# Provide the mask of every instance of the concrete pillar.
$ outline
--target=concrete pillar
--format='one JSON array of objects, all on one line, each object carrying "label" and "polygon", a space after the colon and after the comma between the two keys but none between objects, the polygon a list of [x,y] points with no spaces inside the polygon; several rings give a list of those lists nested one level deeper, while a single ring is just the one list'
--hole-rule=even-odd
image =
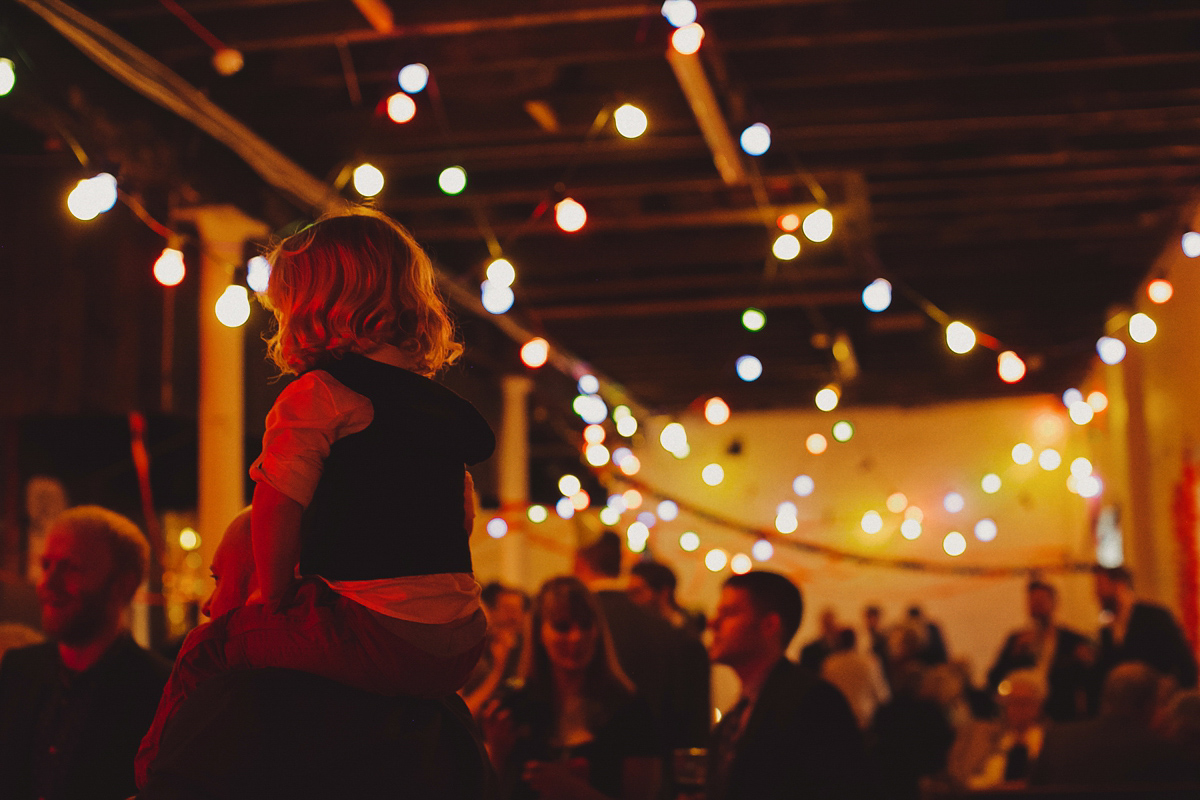
[{"label": "concrete pillar", "polygon": [[244,328],[228,328],[217,320],[214,310],[217,300],[232,281],[234,270],[242,263],[245,243],[249,238],[266,236],[270,231],[263,222],[250,218],[232,205],[214,205],[183,210],[177,216],[194,222],[201,242],[199,333],[198,470],[198,502],[197,529],[201,539],[200,551],[205,563],[210,563],[212,553],[226,526],[248,501],[244,488],[246,466],[244,462]]},{"label": "concrete pillar", "polygon": [[505,584],[527,588],[524,583],[528,576],[528,544],[523,534],[528,523],[524,511],[528,504],[529,494],[528,396],[532,389],[532,381],[524,375],[508,375],[502,379],[502,418],[497,445],[498,491],[502,514],[509,524],[509,533],[501,542],[501,579]]}]

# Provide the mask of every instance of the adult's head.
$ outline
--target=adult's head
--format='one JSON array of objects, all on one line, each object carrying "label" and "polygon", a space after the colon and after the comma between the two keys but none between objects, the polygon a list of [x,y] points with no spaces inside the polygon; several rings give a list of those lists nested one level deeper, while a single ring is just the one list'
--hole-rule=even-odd
[{"label": "adult's head", "polygon": [[1097,566],[1093,570],[1095,594],[1102,609],[1111,613],[1115,613],[1131,604],[1133,596],[1133,580],[1132,575],[1128,569],[1122,566],[1114,567],[1103,567]]},{"label": "adult's head", "polygon": [[782,574],[764,571],[753,571],[738,575],[732,575],[723,585],[716,612],[711,624],[712,634],[709,657],[716,663],[727,664],[735,669],[769,665],[780,658],[799,627],[803,611],[803,600],[799,588]]},{"label": "adult's head", "polygon": [[98,506],[81,506],[62,512],[49,527],[41,560],[43,574],[37,588],[41,605],[43,629],[49,637],[67,645],[85,645],[112,635],[121,627],[124,613],[144,577],[149,554],[148,543],[137,525],[124,516]]},{"label": "adult's head", "polygon": [[1050,584],[1036,579],[1030,581],[1027,587],[1027,606],[1030,617],[1037,624],[1046,626],[1052,623],[1057,603],[1057,590]]},{"label": "adult's head", "polygon": [[1035,669],[1021,669],[1011,672],[997,687],[997,698],[1005,724],[1010,728],[1017,730],[1024,730],[1038,721],[1041,717],[1047,690],[1045,677]]},{"label": "adult's head", "polygon": [[1150,725],[1158,709],[1163,681],[1162,675],[1150,666],[1140,662],[1125,662],[1113,668],[1105,679],[1100,697],[1100,715],[1129,726],[1146,727]]},{"label": "adult's head", "polygon": [[867,629],[873,633],[879,631],[882,621],[882,612],[878,605],[867,605],[864,610],[864,621]]},{"label": "adult's head", "polygon": [[575,570],[577,576],[586,581],[594,579],[615,578],[620,575],[622,540],[614,531],[604,530],[596,540],[578,549],[576,553]]},{"label": "adult's head", "polygon": [[257,586],[251,534],[251,508],[247,507],[235,517],[226,530],[213,555],[210,569],[215,582],[214,589],[202,607],[202,613],[211,618],[218,617],[245,604],[250,595]]},{"label": "adult's head", "polygon": [[496,580],[483,587],[481,597],[488,620],[489,628],[510,631],[517,633],[523,628],[526,614],[528,610],[528,599],[522,591],[505,585]]},{"label": "adult's head", "polygon": [[585,694],[595,697],[614,690],[631,691],[632,685],[619,666],[603,613],[595,597],[579,579],[572,576],[559,576],[545,582],[532,602],[525,645],[519,671],[526,683],[542,687],[552,686],[559,678],[582,678]]},{"label": "adult's head", "polygon": [[677,581],[674,571],[668,566],[659,561],[638,561],[631,569],[630,580],[627,591],[633,601],[639,605],[659,613],[676,607],[675,596]]}]

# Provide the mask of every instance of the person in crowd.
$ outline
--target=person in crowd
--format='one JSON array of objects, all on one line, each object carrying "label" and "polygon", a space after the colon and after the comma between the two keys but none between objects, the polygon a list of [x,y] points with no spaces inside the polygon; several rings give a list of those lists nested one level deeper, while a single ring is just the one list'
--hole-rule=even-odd
[{"label": "person in crowd", "polygon": [[10,800],[87,798],[91,800],[122,800],[135,792],[133,759],[142,736],[151,721],[170,668],[168,663],[137,645],[128,631],[128,607],[145,573],[150,548],[143,534],[130,519],[98,506],[80,506],[61,513],[48,530],[41,559],[42,576],[37,588],[46,643],[8,650],[0,664],[0,797]]},{"label": "person in crowd", "polygon": [[831,608],[824,608],[819,617],[820,633],[816,638],[803,646],[799,654],[799,663],[812,671],[819,673],[825,659],[838,648],[839,633],[843,630],[837,619],[836,612]]},{"label": "person in crowd", "polygon": [[1187,772],[1178,755],[1152,728],[1159,706],[1164,676],[1151,666],[1138,662],[1123,662],[1112,668],[1105,679],[1100,700],[1099,714],[1093,719],[1061,724],[1048,729],[1040,755],[1035,764],[1030,779],[1030,785],[1066,785],[1079,788],[1119,786],[1133,784],[1173,783],[1187,777]]},{"label": "person in crowd", "polygon": [[706,746],[711,721],[709,668],[706,655],[692,637],[676,629],[656,613],[647,610],[633,601],[620,579],[622,542],[615,532],[606,529],[596,540],[577,550],[574,573],[596,596],[612,636],[618,661],[626,674],[649,703],[657,721],[664,758],[675,748]]},{"label": "person in crowd", "polygon": [[1031,768],[1041,751],[1045,733],[1043,707],[1048,692],[1043,674],[1036,669],[1024,668],[1012,671],[1000,683],[997,689],[997,701],[1001,716],[996,720],[972,720],[958,731],[947,760],[947,772],[952,786],[957,789],[976,790],[998,788],[1021,788],[1027,784]]},{"label": "person in crowd", "polygon": [[862,736],[852,710],[838,689],[806,668],[784,657],[786,649],[799,627],[804,603],[799,588],[783,575],[765,571],[752,571],[726,579],[711,624],[711,661],[731,667],[741,681],[741,697],[716,726],[709,751],[707,800],[772,800],[776,798],[857,798],[867,796],[871,788],[867,774]]},{"label": "person in crowd", "polygon": [[278,324],[267,350],[282,372],[301,374],[282,391],[268,416],[261,454],[251,467],[254,550],[261,602],[242,606],[195,629],[184,644],[154,722],[136,761],[140,784],[166,721],[190,691],[206,678],[228,669],[272,666],[304,670],[379,693],[437,696],[463,687],[485,646],[486,621],[473,575],[468,539],[473,498],[466,466],[489,458],[496,442],[488,423],[471,404],[431,378],[461,354],[446,308],[437,293],[432,262],[404,228],[382,213],[362,206],[336,210],[277,244],[268,256],[272,273],[265,296]]},{"label": "person in crowd", "polygon": [[[271,796],[293,800],[324,800],[337,797],[369,798],[393,795],[399,785],[412,797],[454,800],[494,796],[495,781],[478,728],[459,696],[451,694],[441,698],[385,697],[307,673],[276,668],[227,671],[205,681],[187,698],[165,728],[157,757],[137,800],[260,800]],[[216,548],[211,567],[216,586],[201,610],[207,618],[220,617],[243,605],[257,588],[251,530],[251,510],[247,508],[233,520]]]},{"label": "person in crowd", "polygon": [[486,704],[515,674],[517,669],[528,602],[526,595],[518,589],[505,586],[496,580],[483,587],[481,597],[488,620],[487,645],[471,677],[460,692],[473,714],[478,714]]},{"label": "person in crowd", "polygon": [[1176,750],[1186,770],[1185,778],[1193,782],[1200,782],[1200,689],[1177,690],[1168,701],[1157,725],[1163,738]]},{"label": "person in crowd", "polygon": [[924,632],[924,643],[914,655],[923,663],[930,666],[947,663],[949,659],[947,647],[939,624],[927,617],[920,605],[912,605],[907,612],[908,619],[906,623]]},{"label": "person in crowd", "polygon": [[661,789],[662,763],[652,710],[619,665],[602,609],[593,593],[576,577],[562,575],[544,583],[533,602],[519,672],[521,688],[484,709],[484,726],[489,753],[500,776],[505,798],[551,800],[618,798],[622,800],[652,800]]},{"label": "person in crowd", "polygon": [[1034,669],[1046,677],[1048,692],[1045,702],[1045,713],[1052,721],[1063,722],[1087,717],[1089,705],[1089,677],[1095,658],[1092,643],[1081,634],[1056,622],[1057,592],[1052,585],[1036,579],[1029,582],[1026,593],[1029,625],[1013,632],[1007,637],[987,675],[987,690],[994,694],[1003,680],[1017,669]]},{"label": "person in crowd", "polygon": [[857,646],[857,636],[852,628],[844,628],[839,632],[836,649],[824,661],[821,668],[821,676],[838,688],[846,698],[861,728],[865,730],[869,727],[878,706],[890,699],[890,692],[884,674],[882,665],[872,651],[858,651]]},{"label": "person in crowd", "polygon": [[870,604],[863,609],[864,625],[868,635],[870,649],[882,665],[886,665],[888,660],[887,644],[888,638],[882,622],[882,611],[878,605]]},{"label": "person in crowd", "polygon": [[638,562],[631,568],[628,586],[628,592],[632,600],[639,605],[659,615],[673,626],[697,638],[703,633],[706,623],[703,615],[690,612],[679,605],[676,599],[677,579],[674,571],[667,565],[661,562],[647,559]]},{"label": "person in crowd", "polygon": [[1179,687],[1188,688],[1197,686],[1197,663],[1185,636],[1169,610],[1148,602],[1138,600],[1134,592],[1132,574],[1124,567],[1107,568],[1097,567],[1093,572],[1096,597],[1102,609],[1110,617],[1101,629],[1095,668],[1101,681],[1117,664],[1133,661],[1142,662],[1173,678]]},{"label": "person in crowd", "polygon": [[949,750],[956,736],[956,722],[962,723],[961,715],[963,683],[957,671],[946,664],[931,668],[913,655],[921,631],[904,624],[890,637],[893,642],[908,643],[905,650],[897,650],[897,657],[892,666],[892,699],[879,707],[872,722],[871,757],[879,776],[883,796],[889,800],[916,800],[920,795],[922,781],[944,772]]}]

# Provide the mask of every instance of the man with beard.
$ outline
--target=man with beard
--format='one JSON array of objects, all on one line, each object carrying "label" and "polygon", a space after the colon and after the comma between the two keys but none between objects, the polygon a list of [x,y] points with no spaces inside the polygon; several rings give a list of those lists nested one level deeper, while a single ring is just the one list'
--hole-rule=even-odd
[{"label": "man with beard", "polygon": [[1096,567],[1093,572],[1096,597],[1108,620],[1100,630],[1097,660],[1097,683],[1102,682],[1115,665],[1135,661],[1149,665],[1164,675],[1172,677],[1180,688],[1194,688],[1197,684],[1197,663],[1185,636],[1169,610],[1160,606],[1137,599],[1132,584],[1132,574],[1124,567]]},{"label": "man with beard", "polygon": [[12,800],[39,798],[50,800],[126,798],[135,792],[133,761],[140,739],[149,725],[170,669],[168,663],[138,646],[128,632],[126,611],[145,573],[149,547],[138,527],[126,517],[96,506],[84,506],[66,511],[51,524],[41,561],[44,574],[37,588],[46,643],[8,651],[0,664],[0,797]]}]

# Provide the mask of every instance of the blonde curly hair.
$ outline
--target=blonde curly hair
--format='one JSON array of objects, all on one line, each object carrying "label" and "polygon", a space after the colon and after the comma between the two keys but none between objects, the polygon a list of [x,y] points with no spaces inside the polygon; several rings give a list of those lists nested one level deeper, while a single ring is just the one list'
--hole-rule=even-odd
[{"label": "blonde curly hair", "polygon": [[272,268],[264,302],[276,317],[276,329],[266,338],[269,356],[284,373],[298,373],[313,368],[322,357],[350,352],[366,353],[384,344],[394,345],[406,355],[408,369],[428,377],[456,360],[464,349],[455,339],[453,323],[437,290],[431,260],[405,228],[382,212],[361,205],[328,213],[309,226],[275,244],[266,256]]}]

